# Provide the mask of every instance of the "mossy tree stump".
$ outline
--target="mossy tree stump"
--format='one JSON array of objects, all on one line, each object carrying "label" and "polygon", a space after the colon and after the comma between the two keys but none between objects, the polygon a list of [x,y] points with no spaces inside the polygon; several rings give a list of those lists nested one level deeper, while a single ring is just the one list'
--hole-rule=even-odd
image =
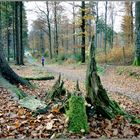
[{"label": "mossy tree stump", "polygon": [[87,93],[86,98],[87,102],[94,106],[95,111],[97,114],[101,114],[104,117],[110,119],[112,119],[116,117],[116,115],[122,115],[131,119],[132,120],[136,118],[128,114],[120,108],[118,104],[114,101],[110,100],[105,89],[103,87],[101,83],[100,78],[97,73],[97,70],[96,63],[94,55],[95,51],[94,44],[94,37],[93,35],[92,40],[90,47],[90,52],[89,61],[87,69],[86,78],[86,89]]},{"label": "mossy tree stump", "polygon": [[72,95],[68,101],[68,108],[69,108],[67,112],[66,110],[66,113],[69,118],[69,123],[68,127],[69,131],[76,132],[74,133],[86,132],[84,133],[88,132],[89,126],[88,128],[88,123],[87,118],[85,106],[84,102],[84,98],[81,96]]},{"label": "mossy tree stump", "polygon": [[50,99],[53,100],[56,96],[58,98],[62,96],[63,94],[64,96],[66,92],[64,88],[64,81],[62,80],[61,82],[61,76],[60,74],[58,79],[53,86],[51,91],[49,91],[46,95],[46,99]]}]

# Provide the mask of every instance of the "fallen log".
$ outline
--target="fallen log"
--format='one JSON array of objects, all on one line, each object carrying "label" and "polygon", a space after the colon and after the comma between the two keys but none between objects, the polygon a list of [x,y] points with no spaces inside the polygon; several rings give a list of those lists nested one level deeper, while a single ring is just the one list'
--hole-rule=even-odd
[{"label": "fallen log", "polygon": [[24,79],[29,80],[53,80],[54,78],[54,76],[49,76],[47,77],[23,77]]}]

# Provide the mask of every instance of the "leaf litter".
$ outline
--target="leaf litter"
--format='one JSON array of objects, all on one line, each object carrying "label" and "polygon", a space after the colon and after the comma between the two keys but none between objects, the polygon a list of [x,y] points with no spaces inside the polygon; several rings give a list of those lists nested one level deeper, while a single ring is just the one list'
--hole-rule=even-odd
[{"label": "leaf litter", "polygon": [[[0,87],[0,100],[1,104],[0,113],[0,138],[56,138],[72,138],[70,139],[79,138],[134,138],[140,138],[140,125],[136,124],[132,124],[122,116],[117,116],[114,120],[110,120],[102,118],[102,116],[98,116],[94,115],[94,116],[88,119],[90,130],[88,134],[83,134],[83,132],[80,133],[82,134],[75,134],[71,132],[68,132],[67,128],[68,124],[68,119],[64,114],[57,111],[47,110],[49,111],[45,114],[41,114],[37,116],[33,116],[31,112],[23,107],[19,106],[18,102],[13,100],[10,94],[7,90],[2,87]],[[125,96],[114,93],[109,94],[109,96],[113,99],[117,101],[126,111],[140,118],[140,107],[139,103],[137,103]],[[34,95],[42,100],[44,100],[45,95],[47,90],[51,89],[55,81],[55,80],[50,81],[31,81],[39,86],[37,87],[39,88],[31,89],[30,89],[25,86],[23,86],[19,85],[19,88],[23,90],[25,92],[30,95]],[[69,91],[73,90],[75,86],[75,82],[65,79],[64,78],[65,86]],[[81,87],[83,93],[85,93],[84,83],[80,83],[80,89]],[[24,73],[23,71],[22,74]],[[29,71],[28,74],[30,73]],[[52,105],[53,107],[53,102]]]}]

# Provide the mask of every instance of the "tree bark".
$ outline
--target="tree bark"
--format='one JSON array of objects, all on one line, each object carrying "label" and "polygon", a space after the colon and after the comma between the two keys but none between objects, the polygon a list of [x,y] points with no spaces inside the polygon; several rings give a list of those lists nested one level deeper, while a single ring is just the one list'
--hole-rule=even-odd
[{"label": "tree bark", "polygon": [[19,28],[20,34],[20,65],[24,65],[24,60],[23,62],[24,57],[24,53],[23,40],[23,25],[22,27],[23,23],[23,19],[22,21],[23,17],[22,15],[23,3],[21,2],[19,2],[19,14],[20,22],[19,20],[20,24]]},{"label": "tree bark", "polygon": [[76,43],[75,32],[75,2],[73,0],[73,54],[75,54],[75,47]]},{"label": "tree bark", "polygon": [[[11,83],[14,84],[19,84],[19,83],[23,85],[31,86],[31,84],[26,80],[25,80],[19,76],[11,69],[6,60],[4,56],[3,48],[1,45],[0,50],[0,75],[1,75],[7,80]],[[1,44],[1,35],[0,37],[0,46]]]},{"label": "tree bark", "polygon": [[12,6],[13,10],[12,23],[13,25],[12,26],[13,30],[12,28],[13,32],[12,31],[13,34],[13,46],[14,56],[14,60],[16,60],[16,52],[15,39],[15,3],[14,1]]},{"label": "tree bark", "polygon": [[[105,47],[104,45],[105,58],[105,63],[107,63],[107,57],[106,59],[107,55],[107,49],[106,51],[107,43],[107,28],[105,28],[105,32],[104,36],[105,35],[104,41],[105,39],[105,45],[104,43]],[[105,27],[107,26],[107,8],[108,2],[106,0],[105,11]]]},{"label": "tree bark", "polygon": [[23,85],[31,86],[31,84],[26,80],[25,80],[19,76],[11,69],[6,60],[4,56],[4,54],[2,46],[0,48],[0,74],[12,84],[19,84],[19,83]]},{"label": "tree bark", "polygon": [[20,58],[19,58],[20,56],[19,51],[20,53],[19,47],[20,49],[19,42],[19,26],[18,13],[19,6],[18,2],[15,2],[15,32],[16,46],[16,64],[19,65],[20,65]]},{"label": "tree bark", "polygon": [[124,113],[120,108],[116,102],[115,101],[111,101],[108,96],[106,91],[103,87],[101,83],[100,78],[97,73],[97,69],[96,65],[95,56],[94,37],[95,36],[93,36],[90,48],[90,56],[87,70],[86,77],[86,88],[87,94],[86,98],[87,102],[91,104],[94,108],[97,114],[101,114],[102,116],[107,118],[110,119],[115,118],[116,115],[123,115]]},{"label": "tree bark", "polygon": [[135,48],[136,48],[135,51],[135,58],[133,64],[137,66],[140,66],[140,2],[138,1],[136,2],[135,3],[135,24],[136,30],[135,31],[136,35]]},{"label": "tree bark", "polygon": [[49,56],[51,60],[52,58],[52,42],[51,39],[52,41],[51,32],[51,28],[49,14],[50,16],[49,11],[48,1],[46,1],[47,15],[47,20],[49,33]]},{"label": "tree bark", "polygon": [[81,46],[82,44],[81,51],[81,62],[84,63],[85,63],[85,18],[84,20],[85,16],[85,1],[82,1],[82,6],[81,7],[82,11],[81,16],[82,14],[82,23],[81,27],[82,33],[82,43]]},{"label": "tree bark", "polygon": [[57,2],[55,0],[54,5],[54,17],[55,31],[55,54],[58,55],[58,46],[59,48],[58,39],[58,35],[57,22]]}]

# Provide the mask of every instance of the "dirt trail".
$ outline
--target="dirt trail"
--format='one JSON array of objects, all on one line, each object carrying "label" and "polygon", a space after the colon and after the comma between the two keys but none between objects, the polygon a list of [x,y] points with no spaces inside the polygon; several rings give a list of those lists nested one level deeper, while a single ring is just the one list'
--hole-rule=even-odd
[{"label": "dirt trail", "polygon": [[[121,75],[118,75],[116,72],[116,66],[108,66],[106,69],[106,70],[105,74],[100,76],[102,83],[104,87],[108,92],[117,94],[121,94],[125,95],[134,100],[140,102],[140,79],[134,79],[134,78]],[[78,80],[82,82],[86,81],[85,80],[86,72],[86,66],[82,65],[84,66],[78,67],[70,65],[69,66],[59,65],[48,65],[43,68],[46,69],[50,72],[57,74],[61,73],[62,77],[63,77],[70,80],[74,81]]]}]

